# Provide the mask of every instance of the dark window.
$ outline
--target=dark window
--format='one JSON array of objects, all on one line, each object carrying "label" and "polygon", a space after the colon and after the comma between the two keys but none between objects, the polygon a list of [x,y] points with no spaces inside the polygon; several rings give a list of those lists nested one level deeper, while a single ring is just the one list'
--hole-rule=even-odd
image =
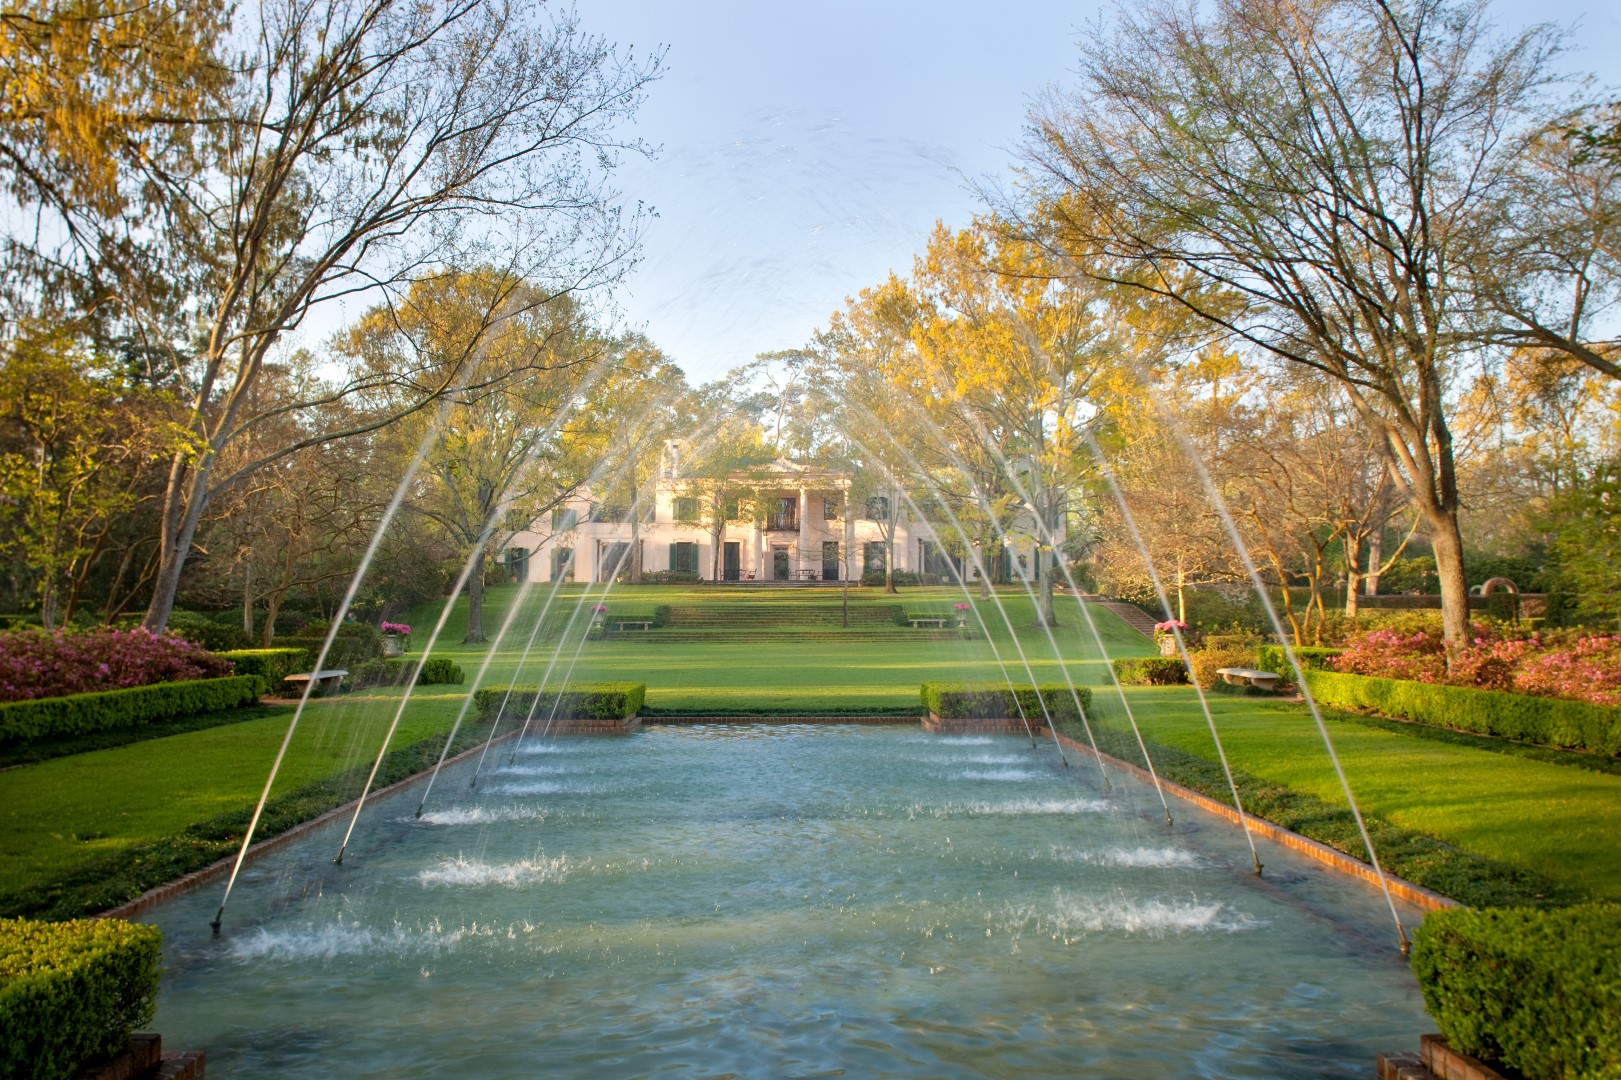
[{"label": "dark window", "polygon": [[577,523],[578,512],[572,508],[557,508],[552,511],[551,518],[551,527],[554,532],[564,532],[573,529]]},{"label": "dark window", "polygon": [[626,521],[629,513],[627,507],[609,504],[595,504],[591,509],[589,520],[593,522],[620,523]]},{"label": "dark window", "polygon": [[694,542],[677,542],[670,545],[670,569],[677,572],[690,573],[698,573],[698,544]]},{"label": "dark window", "polygon": [[774,510],[769,515],[765,526],[767,530],[794,530],[798,529],[797,518],[797,498],[779,498],[774,501]]},{"label": "dark window", "polygon": [[888,521],[890,516],[889,511],[889,499],[885,496],[871,496],[866,499],[865,515],[868,520],[881,521]]},{"label": "dark window", "polygon": [[676,522],[689,523],[697,522],[699,516],[698,501],[695,497],[682,496],[673,499],[673,518]]},{"label": "dark window", "polygon": [[863,550],[863,573],[884,573],[887,561],[885,545],[881,542],[865,542]]},{"label": "dark window", "polygon": [[557,548],[552,551],[552,571],[551,580],[556,581],[566,578],[572,574],[573,548]]},{"label": "dark window", "polygon": [[827,495],[823,497],[823,519],[828,521],[835,520],[839,517],[841,504],[839,498],[834,495]]},{"label": "dark window", "polygon": [[528,549],[521,547],[513,547],[507,549],[505,553],[505,563],[510,580],[520,582],[527,580],[529,555]]},{"label": "dark window", "polygon": [[740,500],[735,496],[729,496],[724,500],[723,511],[724,520],[729,522],[739,520],[742,516],[741,511]]}]

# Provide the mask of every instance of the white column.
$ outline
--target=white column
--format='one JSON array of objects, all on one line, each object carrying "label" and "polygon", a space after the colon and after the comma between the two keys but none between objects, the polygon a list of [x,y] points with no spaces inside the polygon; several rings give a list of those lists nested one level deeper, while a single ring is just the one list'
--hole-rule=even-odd
[{"label": "white column", "polygon": [[854,523],[853,508],[846,492],[844,511],[844,575],[847,579],[853,576],[853,569],[856,565],[854,547]]},{"label": "white column", "polygon": [[808,495],[805,487],[801,486],[798,491],[798,557],[797,561],[800,565],[795,569],[805,569],[808,556],[809,530]]}]

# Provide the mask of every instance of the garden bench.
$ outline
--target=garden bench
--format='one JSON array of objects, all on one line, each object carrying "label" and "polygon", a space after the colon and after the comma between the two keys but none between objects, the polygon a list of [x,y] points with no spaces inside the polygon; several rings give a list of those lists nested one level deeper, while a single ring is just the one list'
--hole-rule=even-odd
[{"label": "garden bench", "polygon": [[1217,668],[1217,674],[1221,675],[1226,683],[1233,685],[1251,685],[1268,690],[1275,689],[1282,677],[1276,673],[1244,668]]},{"label": "garden bench", "polygon": [[315,693],[319,694],[340,689],[344,678],[350,673],[344,669],[324,669],[316,672],[290,674],[284,677],[284,682],[293,685],[301,691],[306,683],[315,682]]},{"label": "garden bench", "polygon": [[623,631],[631,629],[647,630],[652,627],[652,620],[617,620],[614,628],[618,631]]},{"label": "garden bench", "polygon": [[948,621],[945,617],[909,617],[909,621],[913,629],[927,626],[932,628],[943,629]]}]

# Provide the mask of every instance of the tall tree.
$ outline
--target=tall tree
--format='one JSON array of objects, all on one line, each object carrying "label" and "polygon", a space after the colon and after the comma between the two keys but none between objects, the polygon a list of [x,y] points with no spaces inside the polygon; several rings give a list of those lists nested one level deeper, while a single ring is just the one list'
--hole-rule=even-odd
[{"label": "tall tree", "polygon": [[[1449,399],[1455,378],[1493,326],[1454,273],[1477,257],[1501,198],[1550,115],[1542,90],[1553,34],[1541,27],[1500,42],[1488,36],[1483,5],[1472,0],[1217,0],[1152,0],[1122,12],[1115,27],[1082,45],[1081,88],[1034,111],[1027,149],[1032,193],[1041,203],[1040,237],[1086,272],[1166,296],[1259,348],[1337,381],[1378,441],[1393,477],[1422,519],[1436,551],[1447,639],[1465,638],[1468,610]],[[1212,286],[1225,296],[1215,304],[1198,290]]]},{"label": "tall tree", "polygon": [[[477,0],[270,0],[233,10],[229,31],[206,40],[231,61],[220,78],[195,84],[204,97],[195,111],[166,117],[162,131],[190,130],[206,153],[175,153],[172,168],[150,168],[142,180],[160,199],[164,226],[134,259],[122,244],[96,246],[95,278],[104,283],[102,304],[153,347],[186,341],[187,422],[195,450],[171,457],[161,524],[160,559],[145,625],[163,627],[209,500],[268,464],[318,442],[374,430],[470,384],[474,350],[457,362],[374,371],[336,394],[401,390],[393,412],[371,414],[361,428],[317,432],[223,473],[219,456],[247,431],[282,412],[310,408],[325,397],[291,399],[254,410],[252,393],[279,342],[321,304],[366,292],[395,300],[448,266],[505,265],[514,281],[542,279],[558,293],[602,283],[622,270],[634,244],[604,179],[627,144],[614,129],[633,113],[660,60],[639,61],[580,31],[575,16],[541,6]],[[504,300],[484,313],[486,328],[500,320]],[[83,212],[98,229],[106,213],[90,205]]]}]

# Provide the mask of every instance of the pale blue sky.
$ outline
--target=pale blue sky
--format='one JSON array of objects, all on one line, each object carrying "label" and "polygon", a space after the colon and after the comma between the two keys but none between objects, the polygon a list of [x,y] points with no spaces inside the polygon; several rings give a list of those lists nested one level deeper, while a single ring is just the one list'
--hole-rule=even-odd
[{"label": "pale blue sky", "polygon": [[[910,264],[937,218],[960,226],[979,208],[961,177],[1006,174],[1031,94],[1070,77],[1076,38],[1101,5],[1040,0],[901,2],[834,0],[794,6],[732,0],[597,0],[578,7],[584,26],[626,46],[668,46],[668,74],[652,88],[635,130],[645,141],[663,146],[655,161],[630,161],[617,177],[624,195],[658,209],[645,237],[644,261],[618,295],[626,320],[645,329],[697,382],[710,379],[766,350],[798,346],[851,294]],[[1621,5],[1569,0],[1497,0],[1492,11],[1505,28],[1538,18],[1582,26],[1565,65],[1621,84]]]}]

